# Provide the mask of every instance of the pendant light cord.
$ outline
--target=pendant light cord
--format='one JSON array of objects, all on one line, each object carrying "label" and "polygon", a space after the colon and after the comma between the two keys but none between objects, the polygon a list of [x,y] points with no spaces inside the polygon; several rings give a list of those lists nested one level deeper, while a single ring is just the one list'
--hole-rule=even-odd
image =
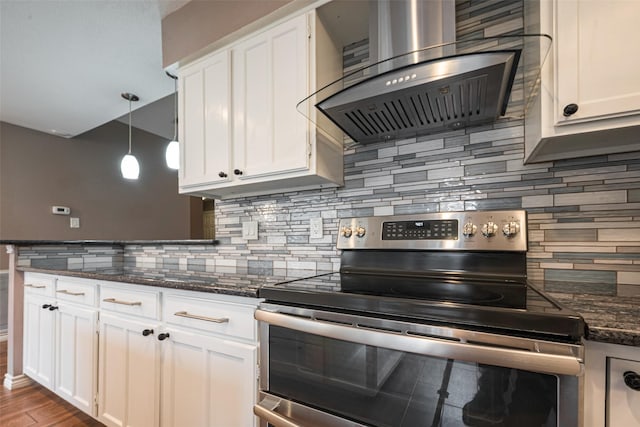
[{"label": "pendant light cord", "polygon": [[132,136],[131,121],[131,117],[132,101],[130,97],[129,99],[129,147],[128,154],[131,154],[131,146]]},{"label": "pendant light cord", "polygon": [[174,78],[174,134],[173,141],[177,141],[178,131],[178,127],[177,129],[178,123],[178,114],[177,95],[178,97],[177,90],[177,78],[178,77]]}]

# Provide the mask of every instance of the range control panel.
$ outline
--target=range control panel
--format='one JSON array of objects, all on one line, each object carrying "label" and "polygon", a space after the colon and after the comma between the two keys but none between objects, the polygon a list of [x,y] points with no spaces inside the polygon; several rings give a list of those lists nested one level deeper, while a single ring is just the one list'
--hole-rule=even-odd
[{"label": "range control panel", "polygon": [[525,210],[506,210],[504,211],[475,211],[432,213],[411,215],[353,218],[340,220],[337,245],[338,249],[393,249],[416,250],[462,250],[495,251],[527,251],[527,219]]},{"label": "range control panel", "polygon": [[382,237],[383,240],[420,240],[435,239],[456,240],[458,237],[458,221],[454,219],[452,220],[424,220],[402,221],[395,221],[383,222]]}]

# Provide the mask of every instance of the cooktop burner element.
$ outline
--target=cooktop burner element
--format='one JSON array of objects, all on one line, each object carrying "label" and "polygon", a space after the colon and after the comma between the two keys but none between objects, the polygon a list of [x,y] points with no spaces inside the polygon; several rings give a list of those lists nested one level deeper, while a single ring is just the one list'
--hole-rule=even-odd
[{"label": "cooktop burner element", "polygon": [[526,275],[527,226],[525,210],[512,211],[456,212],[416,215],[344,219],[340,221],[337,248],[342,249],[340,272],[262,287],[259,296],[272,303],[353,313],[420,323],[432,323],[520,336],[541,336],[556,340],[579,341],[584,334],[584,321],[579,315],[566,309],[529,283]]}]

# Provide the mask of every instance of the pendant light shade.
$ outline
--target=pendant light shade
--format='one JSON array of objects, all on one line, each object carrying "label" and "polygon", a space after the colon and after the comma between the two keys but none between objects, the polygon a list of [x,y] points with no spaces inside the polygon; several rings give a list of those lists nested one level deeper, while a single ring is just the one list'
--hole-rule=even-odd
[{"label": "pendant light shade", "polygon": [[174,75],[166,71],[167,76],[171,77],[174,81],[174,135],[173,140],[169,142],[167,146],[165,155],[167,166],[171,169],[179,170],[180,158],[178,136],[178,132],[177,123],[178,119],[177,102],[177,76]]},{"label": "pendant light shade", "polygon": [[175,140],[171,140],[167,146],[165,155],[166,161],[168,167],[175,170],[179,169],[179,145],[178,141],[174,139]]},{"label": "pendant light shade", "polygon": [[139,97],[133,94],[129,93],[122,93],[121,96],[129,101],[129,149],[127,154],[122,158],[121,165],[121,171],[123,178],[133,180],[137,180],[139,176],[140,169],[139,164],[135,156],[131,154],[131,136],[132,132],[131,117],[131,103],[139,100]]},{"label": "pendant light shade", "polygon": [[134,180],[138,179],[140,170],[138,161],[137,161],[136,157],[130,154],[126,154],[122,159],[121,164],[121,171],[123,178],[128,179]]}]

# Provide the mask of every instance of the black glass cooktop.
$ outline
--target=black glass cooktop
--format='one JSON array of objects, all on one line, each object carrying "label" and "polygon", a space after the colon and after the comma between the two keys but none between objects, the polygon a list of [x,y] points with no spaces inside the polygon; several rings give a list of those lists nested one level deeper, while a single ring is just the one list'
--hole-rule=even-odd
[{"label": "black glass cooktop", "polygon": [[348,312],[425,323],[435,323],[466,328],[527,336],[533,335],[566,340],[579,340],[584,334],[584,321],[579,315],[563,307],[535,287],[525,282],[502,280],[484,280],[421,276],[348,273],[331,273],[284,283],[266,285],[260,288],[258,296],[272,303]]}]

